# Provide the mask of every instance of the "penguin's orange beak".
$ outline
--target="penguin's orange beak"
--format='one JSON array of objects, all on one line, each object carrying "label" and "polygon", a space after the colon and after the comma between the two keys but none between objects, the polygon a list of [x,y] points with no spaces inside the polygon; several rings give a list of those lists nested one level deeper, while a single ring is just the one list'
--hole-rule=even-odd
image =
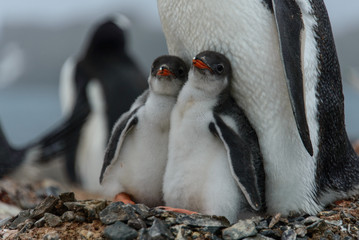
[{"label": "penguin's orange beak", "polygon": [[205,63],[201,60],[196,58],[195,57],[192,61],[192,64],[196,67],[200,69],[206,69],[210,70],[211,73],[213,71],[211,67],[210,67]]},{"label": "penguin's orange beak", "polygon": [[163,76],[170,76],[175,74],[173,73],[169,70],[166,68],[161,67],[157,72],[156,75]]}]

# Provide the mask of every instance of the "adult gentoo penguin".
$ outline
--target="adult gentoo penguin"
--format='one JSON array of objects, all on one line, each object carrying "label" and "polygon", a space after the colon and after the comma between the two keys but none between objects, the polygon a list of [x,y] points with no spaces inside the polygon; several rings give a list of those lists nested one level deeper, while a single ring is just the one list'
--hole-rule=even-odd
[{"label": "adult gentoo penguin", "polygon": [[264,172],[262,158],[256,133],[241,109],[230,95],[230,83],[232,75],[230,61],[222,54],[210,51],[204,51],[196,56],[193,60],[193,65],[189,73],[188,80],[180,93],[176,104],[172,111],[168,151],[168,161],[163,182],[164,201],[167,206],[179,207],[206,214],[226,216],[231,223],[238,220],[241,213],[251,208],[256,211],[264,210]]},{"label": "adult gentoo penguin", "polygon": [[301,211],[312,214],[320,210],[323,206],[336,199],[347,196],[357,188],[359,181],[359,161],[350,144],[345,130],[343,97],[340,70],[328,15],[323,0],[230,0],[223,2],[213,0],[201,1],[169,0],[158,0],[158,8],[170,55],[177,55],[187,61],[195,54],[207,49],[224,53],[231,62],[233,70],[233,82],[231,91],[237,103],[241,106],[257,133],[263,157],[266,177],[266,200],[268,212],[287,214],[291,211]]},{"label": "adult gentoo penguin", "polygon": [[162,202],[162,183],[164,171],[167,162],[168,144],[168,137],[170,126],[170,115],[177,98],[178,93],[187,79],[188,69],[182,59],[174,56],[160,56],[153,63],[148,80],[149,89],[142,94],[133,104],[128,112],[124,113],[114,126],[106,151],[100,178],[100,181],[104,187],[107,194],[112,194],[121,193],[116,196],[115,200],[122,201],[126,203],[134,201],[144,203],[149,206],[159,206]]},{"label": "adult gentoo penguin", "polygon": [[98,182],[99,172],[101,168],[103,156],[112,127],[122,113],[128,110],[133,102],[146,88],[146,79],[136,64],[126,51],[126,33],[124,16],[118,15],[102,21],[95,26],[83,51],[77,57],[72,57],[65,62],[60,79],[60,94],[63,111],[65,116],[63,121],[46,134],[32,143],[30,149],[35,145],[39,150],[41,154],[31,161],[38,160],[44,162],[52,160],[55,156],[59,155],[65,158],[67,172],[70,179],[86,189],[92,191],[100,191],[102,188]]}]

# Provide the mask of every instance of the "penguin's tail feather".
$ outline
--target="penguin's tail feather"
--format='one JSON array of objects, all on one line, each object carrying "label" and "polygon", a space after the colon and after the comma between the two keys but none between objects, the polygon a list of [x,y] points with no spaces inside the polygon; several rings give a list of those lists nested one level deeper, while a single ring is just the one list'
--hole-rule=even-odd
[{"label": "penguin's tail feather", "polygon": [[24,159],[25,153],[25,149],[16,149],[10,145],[10,144],[3,131],[1,124],[0,125],[0,178],[1,178],[11,173],[21,165],[25,158]]}]

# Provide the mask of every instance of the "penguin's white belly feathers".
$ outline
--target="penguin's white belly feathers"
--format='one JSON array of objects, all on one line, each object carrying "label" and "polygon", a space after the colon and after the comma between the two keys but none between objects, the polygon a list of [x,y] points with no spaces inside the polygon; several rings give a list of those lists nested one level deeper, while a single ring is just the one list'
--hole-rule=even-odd
[{"label": "penguin's white belly feathers", "polygon": [[107,141],[108,135],[105,129],[107,129],[107,121],[105,111],[103,91],[97,80],[92,80],[88,86],[88,94],[92,110],[88,118],[81,131],[80,142],[76,154],[76,172],[78,172],[80,177],[82,186],[86,189],[95,192],[99,192],[103,189],[99,182],[100,170],[102,165],[103,157]]},{"label": "penguin's white belly feathers", "polygon": [[103,186],[106,190],[106,193],[113,195],[120,192],[125,192],[131,195],[134,201],[142,203],[152,207],[157,206],[162,204],[162,188],[163,176],[167,160],[168,150],[168,143],[169,123],[170,113],[176,98],[159,100],[164,104],[158,105],[161,104],[152,98],[160,98],[162,97],[150,95],[145,106],[139,109],[137,114],[138,118],[138,123],[128,134],[125,139],[115,163],[110,165],[103,182]]},{"label": "penguin's white belly feathers", "polygon": [[286,214],[291,210],[305,211],[309,213],[316,213],[321,206],[314,202],[312,196],[315,185],[316,155],[318,151],[318,129],[315,90],[318,74],[317,70],[316,45],[313,29],[315,22],[308,0],[297,0],[298,4],[302,10],[305,29],[303,36],[303,58],[305,98],[306,111],[314,153],[313,158],[308,154],[301,141],[293,115],[289,99],[283,67],[280,55],[279,43],[274,16],[261,0],[229,0],[224,3],[216,0],[200,1],[190,1],[178,0],[174,1],[158,0],[159,11],[170,54],[177,55],[188,61],[199,52],[206,50],[211,50],[223,53],[231,60],[234,80],[232,86],[232,93],[238,104],[242,107],[257,133],[264,160],[264,165],[266,176],[266,196],[267,206],[270,213],[280,212]]},{"label": "penguin's white belly feathers", "polygon": [[178,207],[200,212],[205,214],[224,215],[232,222],[238,220],[238,215],[240,211],[240,203],[245,201],[241,195],[240,190],[231,174],[226,150],[224,145],[219,138],[213,136],[209,129],[209,124],[213,120],[212,110],[201,103],[188,101],[185,106],[180,106],[176,105],[172,113],[169,146],[169,156],[164,178],[163,194],[166,205],[173,207]]}]

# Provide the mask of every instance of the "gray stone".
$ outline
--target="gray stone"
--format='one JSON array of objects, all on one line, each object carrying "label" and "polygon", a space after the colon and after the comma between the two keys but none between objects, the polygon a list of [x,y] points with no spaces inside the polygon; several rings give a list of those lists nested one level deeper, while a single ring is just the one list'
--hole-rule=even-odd
[{"label": "gray stone", "polygon": [[337,226],[341,226],[343,223],[343,221],[341,220],[324,220],[325,222],[326,223],[330,225]]},{"label": "gray stone", "polygon": [[32,228],[34,224],[34,220],[30,219],[27,219],[24,224],[23,226],[19,231],[17,235],[19,235],[26,232],[28,230]]},{"label": "gray stone", "polygon": [[242,239],[246,237],[254,236],[258,233],[257,232],[254,222],[251,220],[240,220],[235,224],[230,227],[223,230],[222,231],[222,235],[225,240],[240,239]]},{"label": "gray stone", "polygon": [[1,220],[0,221],[0,228],[1,228],[9,223],[11,223],[11,221],[12,217],[9,217],[5,218]]},{"label": "gray stone", "polygon": [[59,196],[60,200],[63,202],[76,202],[75,195],[73,192],[64,192],[66,193],[61,193]]},{"label": "gray stone", "polygon": [[338,213],[338,211],[334,211],[333,210],[329,211],[323,211],[318,214],[320,216],[332,216]]},{"label": "gray stone", "polygon": [[128,226],[120,221],[116,221],[115,223],[106,227],[104,231],[104,236],[109,239],[112,240],[131,240],[137,238],[138,234],[136,230]]},{"label": "gray stone", "polygon": [[224,217],[213,216],[205,215],[194,214],[190,215],[179,215],[176,219],[177,224],[184,224],[193,227],[198,227],[205,228],[204,231],[216,232],[220,229],[225,228],[230,226],[230,224],[228,220]]},{"label": "gray stone", "polygon": [[140,218],[133,218],[129,220],[128,220],[127,224],[128,226],[137,230],[139,230],[143,228],[146,228],[147,226],[145,222]]},{"label": "gray stone", "polygon": [[307,226],[317,222],[321,221],[323,220],[319,218],[314,216],[311,216],[307,217],[305,220],[304,218],[303,224]]},{"label": "gray stone", "polygon": [[289,229],[285,231],[284,231],[282,235],[281,240],[296,240],[297,235],[295,231],[293,229]]},{"label": "gray stone", "polygon": [[276,239],[281,238],[282,233],[277,229],[267,229],[269,230],[264,230],[260,231],[260,234],[264,236]]},{"label": "gray stone", "polygon": [[299,228],[295,228],[297,229],[295,230],[297,234],[297,236],[301,237],[305,237],[305,236],[307,233],[307,231],[305,227],[297,227]]},{"label": "gray stone", "polygon": [[78,214],[75,214],[75,215],[74,221],[77,222],[81,222],[79,223],[83,222],[86,222],[86,217],[82,215]]},{"label": "gray stone", "polygon": [[267,220],[263,220],[259,222],[256,226],[256,228],[257,230],[268,229],[269,227]]},{"label": "gray stone", "polygon": [[60,238],[58,233],[54,231],[53,232],[47,233],[43,238],[43,240],[59,240]]},{"label": "gray stone", "polygon": [[126,210],[123,203],[121,202],[113,202],[100,212],[99,215],[100,219],[102,223],[108,225],[113,223],[117,221],[128,221],[131,217]]},{"label": "gray stone", "polygon": [[72,211],[66,211],[61,217],[62,221],[67,222],[73,221],[75,218],[75,213]]},{"label": "gray stone", "polygon": [[48,196],[45,200],[35,207],[34,211],[32,212],[31,217],[32,218],[36,220],[39,219],[44,216],[44,213],[52,212],[52,211],[58,202],[59,200],[57,197],[53,196]]},{"label": "gray stone", "polygon": [[325,220],[320,219],[318,222],[314,222],[314,223],[306,227],[306,229],[308,233],[312,233],[317,231],[321,231],[323,228],[324,230],[327,224],[323,221]]},{"label": "gray stone", "polygon": [[152,240],[149,234],[147,229],[145,228],[143,228],[139,230],[138,233],[138,240]]},{"label": "gray stone", "polygon": [[268,237],[258,234],[256,236],[244,238],[243,240],[275,240],[275,239]]},{"label": "gray stone", "polygon": [[143,204],[137,204],[133,205],[130,205],[141,218],[144,219],[152,215],[150,212],[150,208]]},{"label": "gray stone", "polygon": [[19,224],[20,225],[23,224],[26,220],[30,218],[31,212],[30,214],[30,210],[24,210],[20,212],[11,223],[9,226],[9,229],[17,229]]},{"label": "gray stone", "polygon": [[161,220],[156,218],[153,223],[153,224],[149,230],[149,234],[152,239],[159,239],[157,240],[164,239],[174,239],[174,237],[172,233],[168,228],[165,223]]},{"label": "gray stone", "polygon": [[76,212],[83,212],[88,219],[88,220],[92,220],[93,219],[98,218],[100,212],[107,206],[107,202],[103,200],[84,200],[86,201],[69,202],[65,202],[64,205],[70,210]]},{"label": "gray stone", "polygon": [[45,213],[44,215],[44,219],[47,224],[51,227],[55,227],[60,225],[62,222],[61,218],[53,214],[49,213]]},{"label": "gray stone", "polygon": [[38,228],[43,227],[44,226],[46,222],[44,217],[41,218],[34,223],[34,226]]}]

